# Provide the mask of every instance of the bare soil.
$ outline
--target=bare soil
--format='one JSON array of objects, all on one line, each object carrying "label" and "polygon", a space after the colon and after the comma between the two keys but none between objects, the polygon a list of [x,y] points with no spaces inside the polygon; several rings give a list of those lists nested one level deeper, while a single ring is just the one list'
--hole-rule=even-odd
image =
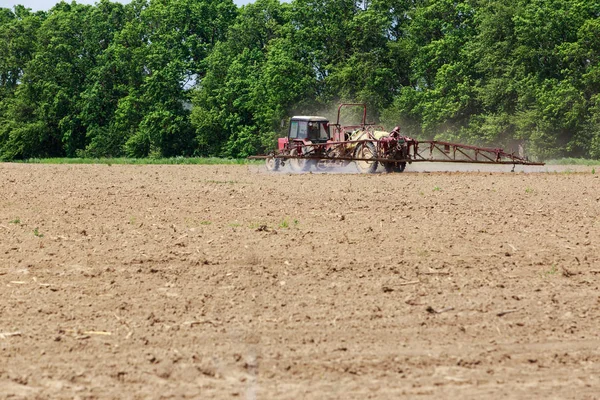
[{"label": "bare soil", "polygon": [[598,399],[600,392],[600,177],[582,166],[562,173],[444,172],[361,175],[355,174],[266,174],[261,168],[242,166],[141,166],[0,164],[0,399],[84,399],[241,398],[245,399],[552,398]]}]

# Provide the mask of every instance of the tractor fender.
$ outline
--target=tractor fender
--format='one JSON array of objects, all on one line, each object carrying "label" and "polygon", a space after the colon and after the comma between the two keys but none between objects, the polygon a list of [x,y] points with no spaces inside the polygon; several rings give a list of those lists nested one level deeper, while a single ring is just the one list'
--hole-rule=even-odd
[{"label": "tractor fender", "polygon": [[278,138],[278,150],[280,150],[280,151],[285,149],[289,141],[288,142],[288,138]]}]

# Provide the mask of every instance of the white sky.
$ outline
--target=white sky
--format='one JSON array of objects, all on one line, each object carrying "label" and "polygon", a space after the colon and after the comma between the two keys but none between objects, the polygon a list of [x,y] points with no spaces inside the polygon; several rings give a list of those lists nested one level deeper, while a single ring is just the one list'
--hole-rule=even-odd
[{"label": "white sky", "polygon": [[[47,10],[60,1],[58,0],[0,0],[0,8],[11,8],[15,5],[19,4],[31,9],[34,11],[43,10]],[[252,2],[252,0],[234,0],[234,3],[240,6]],[[77,0],[78,3],[85,4],[93,4],[97,1],[93,0]],[[118,1],[122,3],[127,3],[131,0],[110,0],[113,1]],[[71,0],[67,0],[67,2],[71,3]]]}]

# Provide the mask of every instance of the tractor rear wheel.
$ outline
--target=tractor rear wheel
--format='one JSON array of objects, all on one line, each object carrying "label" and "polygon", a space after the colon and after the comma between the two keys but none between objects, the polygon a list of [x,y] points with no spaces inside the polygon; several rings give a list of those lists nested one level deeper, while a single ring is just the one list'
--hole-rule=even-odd
[{"label": "tractor rear wheel", "polygon": [[404,171],[406,166],[406,162],[402,162],[396,163],[398,162],[390,162],[384,164],[385,169],[387,173],[397,172],[399,173]]},{"label": "tractor rear wheel", "polygon": [[[305,159],[301,158],[290,158],[289,160],[289,164],[292,171],[297,172],[302,172],[310,170],[311,166],[310,160]],[[290,151],[290,156],[297,157],[299,154],[298,150],[295,148]]]},{"label": "tractor rear wheel", "polygon": [[354,153],[354,158],[367,159],[367,160],[359,160],[355,161],[355,165],[360,173],[374,173],[377,169],[378,165],[378,161],[367,161],[369,159],[373,159],[377,157],[377,153],[374,144],[370,142],[364,142],[358,145]]},{"label": "tractor rear wheel", "polygon": [[280,161],[282,161],[278,158],[272,157],[268,157],[265,161],[267,171],[274,172],[274,171],[278,171],[280,167]]}]

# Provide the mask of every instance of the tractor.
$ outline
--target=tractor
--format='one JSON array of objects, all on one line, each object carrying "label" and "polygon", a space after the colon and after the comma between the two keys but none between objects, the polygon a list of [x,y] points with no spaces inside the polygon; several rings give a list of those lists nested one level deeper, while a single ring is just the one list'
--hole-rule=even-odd
[{"label": "tractor", "polygon": [[[293,172],[308,171],[312,169],[323,171],[333,168],[347,166],[353,161],[359,172],[368,173],[376,172],[380,162],[388,172],[403,172],[407,162],[408,148],[413,139],[401,136],[399,127],[388,133],[382,127],[366,123],[366,104],[341,104],[338,109],[337,120],[335,124],[331,124],[327,118],[316,116],[295,116],[291,118],[287,137],[278,139],[278,152],[266,158],[266,166],[269,171],[276,171],[287,162]],[[342,108],[359,106],[363,108],[362,119],[360,125],[341,125],[340,120]],[[381,161],[381,157],[386,159]]]}]

